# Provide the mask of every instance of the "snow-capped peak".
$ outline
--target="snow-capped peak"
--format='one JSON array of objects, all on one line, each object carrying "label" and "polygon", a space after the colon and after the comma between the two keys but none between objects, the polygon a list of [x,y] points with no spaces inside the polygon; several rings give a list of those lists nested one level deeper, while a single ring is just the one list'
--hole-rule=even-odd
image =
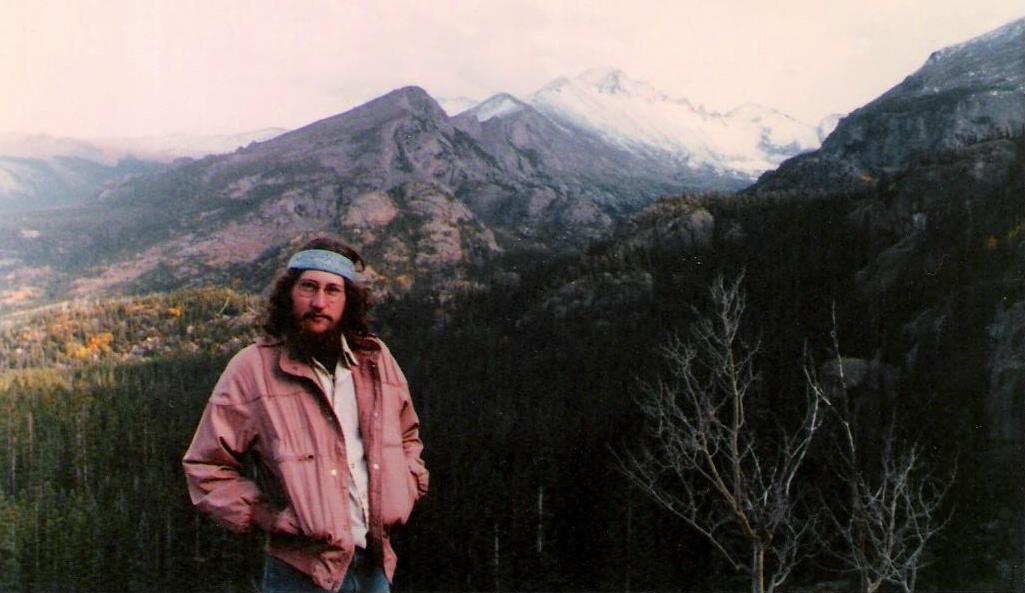
[{"label": "snow-capped peak", "polygon": [[655,89],[644,82],[631,79],[620,69],[612,67],[601,67],[587,70],[577,76],[576,81],[581,84],[591,86],[601,93],[610,95],[623,94],[653,98],[665,98]]},{"label": "snow-capped peak", "polygon": [[613,68],[599,68],[586,71],[573,79],[559,78],[542,87],[529,98],[530,105],[554,120],[596,134],[620,148],[649,155],[673,158],[682,164],[738,173],[754,177],[797,152],[817,148],[819,143],[815,129],[773,109],[751,104],[742,106],[727,114],[696,108],[686,99],[669,97],[645,82],[632,80],[620,70]]},{"label": "snow-capped peak", "polygon": [[1025,33],[1025,19],[1018,19],[994,30],[962,43],[944,48],[932,53],[922,68],[907,78],[915,83],[896,87],[886,94],[934,94],[958,88],[980,87],[988,85],[1006,92],[1022,92],[1025,88],[1025,82],[1022,77],[1023,63],[1021,48],[1022,38]]},{"label": "snow-capped peak", "polygon": [[626,78],[623,72],[616,68],[607,67],[587,70],[576,78],[581,82],[592,85],[598,89],[602,93],[612,94],[625,91],[624,84]]},{"label": "snow-capped peak", "polygon": [[496,117],[500,117],[524,110],[525,104],[508,93],[499,93],[487,99],[478,105],[469,110],[468,113],[473,115],[477,120],[482,123]]}]

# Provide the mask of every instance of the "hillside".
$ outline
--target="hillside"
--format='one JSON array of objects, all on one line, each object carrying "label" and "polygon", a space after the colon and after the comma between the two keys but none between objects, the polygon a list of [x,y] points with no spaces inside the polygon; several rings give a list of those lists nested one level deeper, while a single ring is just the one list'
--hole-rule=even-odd
[{"label": "hillside", "polygon": [[257,299],[229,289],[207,288],[108,300],[68,302],[0,317],[0,371],[31,368],[64,368],[96,363],[111,364],[194,354],[219,355],[232,354],[254,337],[262,303]]},{"label": "hillside", "polygon": [[[802,381],[800,362],[807,353],[822,363],[830,359],[830,332],[837,331],[847,363],[877,370],[877,379],[850,384],[860,400],[895,406],[903,420],[900,434],[923,440],[930,463],[942,464],[957,454],[960,470],[948,507],[955,513],[922,576],[922,587],[938,589],[1007,589],[1023,547],[1020,534],[1002,526],[1021,523],[1013,451],[1020,450],[1020,367],[991,365],[1023,335],[1022,311],[1002,305],[1023,299],[1016,254],[1021,236],[1005,217],[1018,196],[1010,188],[974,196],[986,216],[954,243],[943,226],[928,227],[893,282],[865,291],[860,276],[884,260],[892,238],[885,228],[866,224],[860,213],[885,206],[887,194],[761,194],[726,200],[721,196],[686,196],[660,201],[620,226],[613,238],[589,251],[540,264],[510,252],[481,269],[468,288],[442,302],[438,294],[414,292],[381,304],[375,327],[395,353],[412,385],[432,473],[432,493],[418,511],[415,529],[399,539],[403,585],[414,590],[484,590],[498,580],[514,588],[554,590],[567,584],[597,590],[621,587],[627,575],[635,588],[666,590],[732,587],[733,573],[694,535],[672,522],[617,474],[610,453],[638,435],[640,419],[632,403],[639,382],[661,377],[660,348],[673,333],[687,330],[714,275],[745,273],[745,336],[761,342],[762,385],[752,405],[787,417]],[[237,539],[201,520],[185,502],[177,461],[225,359],[252,335],[260,300],[221,288],[54,307],[3,318],[0,333],[8,357],[0,377],[0,399],[9,438],[0,442],[0,457],[14,460],[15,472],[0,484],[0,510],[19,526],[15,540],[0,542],[17,581],[38,588],[68,588],[72,582],[107,590],[118,579],[164,590],[243,587],[261,569],[248,556],[257,542]],[[792,577],[796,587],[843,579],[821,553]],[[817,456],[801,483],[830,491],[836,487]],[[141,488],[122,460],[150,459]],[[90,508],[140,508],[98,524]],[[946,245],[946,264],[930,268],[931,246]],[[148,559],[129,569],[98,570],[134,556]],[[47,521],[33,524],[33,504],[46,511]],[[65,571],[35,569],[36,553],[43,567],[60,561]],[[995,309],[1011,322],[998,327],[988,315]],[[492,563],[495,536],[503,550],[500,564]],[[118,434],[118,455],[111,455],[109,434]],[[619,565],[629,558],[629,572],[596,568]],[[574,536],[582,531],[596,534],[585,543]],[[539,528],[545,548],[535,553]],[[111,544],[92,547],[98,534]]]},{"label": "hillside", "polygon": [[[553,253],[585,249],[588,242],[605,237],[619,218],[663,196],[685,191],[736,190],[749,183],[753,175],[789,156],[818,145],[815,130],[769,108],[749,104],[722,115],[690,107],[686,101],[671,99],[617,71],[591,72],[551,83],[524,101],[502,93],[451,118],[421,87],[402,87],[349,110],[280,135],[262,130],[254,141],[230,153],[176,161],[165,168],[135,177],[106,170],[61,201],[63,208],[14,214],[0,221],[0,271],[9,281],[0,295],[0,308],[32,307],[53,299],[125,294],[238,281],[252,291],[268,278],[263,271],[297,234],[327,231],[345,235],[377,264],[368,276],[378,289],[397,294],[414,288],[456,291],[486,261],[508,250]],[[40,140],[48,152],[75,150],[89,158],[106,158],[118,151],[158,156],[192,145],[231,144],[242,137],[114,140],[105,148],[58,139]],[[657,139],[652,129],[667,127]]]},{"label": "hillside", "polygon": [[[613,125],[570,133],[532,102],[500,94],[453,118],[416,86],[399,89],[362,106],[228,155],[186,162],[109,186],[93,205],[0,220],[0,443],[0,521],[14,528],[0,535],[0,590],[251,590],[261,568],[257,541],[229,535],[198,515],[186,500],[179,461],[226,358],[256,335],[263,290],[301,240],[320,231],[338,232],[357,243],[372,265],[363,276],[379,298],[373,325],[403,367],[420,420],[433,491],[417,509],[410,531],[397,534],[402,588],[417,591],[713,591],[746,589],[748,583],[701,538],[641,494],[618,470],[614,454],[645,443],[637,398],[644,385],[672,385],[663,347],[708,312],[708,286],[718,277],[743,278],[744,313],[738,336],[759,349],[744,429],[770,439],[799,418],[808,368],[828,383],[840,376],[867,455],[855,469],[875,477],[885,455],[885,427],[892,418],[898,443],[919,442],[922,463],[942,480],[956,467],[949,494],[933,517],[950,519],[921,557],[920,590],[1020,590],[1025,569],[1025,507],[1020,477],[1025,430],[1025,143],[1021,97],[1023,20],[937,54],[901,84],[840,122],[820,150],[788,160],[744,193],[668,192],[673,182]],[[795,482],[810,518],[849,494],[849,485],[835,471],[836,444],[846,436],[831,414]],[[807,556],[786,582],[793,590],[851,591],[858,583],[826,549],[832,526],[821,520]],[[590,114],[649,91],[618,75],[556,84],[568,95],[608,94]],[[749,123],[779,115],[749,106],[732,114]],[[260,477],[259,460],[244,459],[247,473]],[[42,300],[58,304],[9,311]]]}]

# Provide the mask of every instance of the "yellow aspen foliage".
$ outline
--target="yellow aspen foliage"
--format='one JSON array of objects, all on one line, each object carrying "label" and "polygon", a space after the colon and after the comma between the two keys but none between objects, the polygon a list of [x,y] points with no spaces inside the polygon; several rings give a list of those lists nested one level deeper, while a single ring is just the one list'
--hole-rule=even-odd
[{"label": "yellow aspen foliage", "polygon": [[395,277],[395,283],[403,290],[409,289],[413,283],[413,278],[408,274],[401,274]]},{"label": "yellow aspen foliage", "polygon": [[180,318],[183,313],[183,306],[171,306],[166,308],[165,312],[169,317],[176,318]]},{"label": "yellow aspen foliage", "polygon": [[91,356],[93,352],[89,347],[74,341],[67,341],[64,346],[64,350],[69,357],[75,360],[83,360]]},{"label": "yellow aspen foliage", "polygon": [[93,352],[109,352],[111,349],[110,345],[114,335],[110,332],[101,332],[90,337],[87,342],[86,347]]}]

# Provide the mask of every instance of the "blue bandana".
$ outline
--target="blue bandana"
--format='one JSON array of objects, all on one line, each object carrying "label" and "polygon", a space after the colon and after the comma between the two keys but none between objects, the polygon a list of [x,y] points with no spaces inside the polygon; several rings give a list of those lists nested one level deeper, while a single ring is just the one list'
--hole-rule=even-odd
[{"label": "blue bandana", "polygon": [[318,270],[336,274],[354,282],[356,281],[354,263],[349,259],[332,251],[317,249],[299,251],[291,257],[288,263],[287,269],[312,270]]}]

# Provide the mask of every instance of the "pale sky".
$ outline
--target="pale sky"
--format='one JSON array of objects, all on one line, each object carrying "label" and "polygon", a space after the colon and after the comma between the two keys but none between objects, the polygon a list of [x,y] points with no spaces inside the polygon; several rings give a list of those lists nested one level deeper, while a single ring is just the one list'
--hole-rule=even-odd
[{"label": "pale sky", "polygon": [[103,0],[85,1],[3,0],[0,8],[0,131],[86,137],[229,133],[272,127],[294,128],[343,111],[400,86],[419,84],[435,97],[466,97],[481,100],[501,90],[524,97],[559,75],[575,76],[587,68],[613,66],[669,95],[722,112],[749,101],[772,107],[812,124],[830,113],[845,113],[873,99],[921,66],[932,51],[966,40],[1025,15],[1023,0],[646,0],[621,1],[499,0],[454,2],[433,0]]}]

